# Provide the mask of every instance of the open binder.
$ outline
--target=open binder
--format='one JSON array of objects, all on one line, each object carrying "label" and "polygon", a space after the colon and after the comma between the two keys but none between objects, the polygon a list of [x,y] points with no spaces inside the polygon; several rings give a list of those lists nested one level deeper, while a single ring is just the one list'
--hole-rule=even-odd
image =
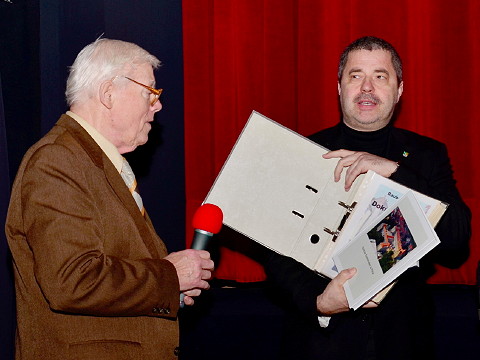
[{"label": "open binder", "polygon": [[[328,150],[253,110],[249,119],[204,202],[218,205],[224,213],[224,224],[282,255],[290,256],[318,273],[331,278],[338,273],[331,258],[340,250],[372,220],[411,189],[370,171],[358,177],[348,192],[344,191],[344,178],[334,183],[333,174],[338,159],[326,159],[322,157]],[[415,197],[434,227],[447,208],[447,204],[414,191]]]}]

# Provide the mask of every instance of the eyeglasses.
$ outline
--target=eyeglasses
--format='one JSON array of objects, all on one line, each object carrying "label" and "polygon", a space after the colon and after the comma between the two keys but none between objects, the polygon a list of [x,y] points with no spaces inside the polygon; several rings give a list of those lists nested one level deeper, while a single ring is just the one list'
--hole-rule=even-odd
[{"label": "eyeglasses", "polygon": [[163,91],[163,89],[156,89],[149,86],[136,81],[126,76],[122,76],[129,80],[145,88],[150,91],[151,95],[153,95],[153,98],[150,103],[151,106],[155,105]]}]

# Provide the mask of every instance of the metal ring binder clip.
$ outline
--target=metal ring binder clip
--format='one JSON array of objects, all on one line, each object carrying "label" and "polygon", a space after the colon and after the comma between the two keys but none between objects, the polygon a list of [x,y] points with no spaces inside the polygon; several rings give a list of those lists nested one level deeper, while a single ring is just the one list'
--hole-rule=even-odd
[{"label": "metal ring binder clip", "polygon": [[338,204],[346,209],[347,211],[340,222],[340,223],[336,231],[333,231],[327,228],[324,228],[324,231],[331,235],[333,235],[332,241],[335,242],[338,237],[350,214],[353,210],[356,204],[356,202],[352,203],[352,205],[348,205],[342,201],[339,201]]}]

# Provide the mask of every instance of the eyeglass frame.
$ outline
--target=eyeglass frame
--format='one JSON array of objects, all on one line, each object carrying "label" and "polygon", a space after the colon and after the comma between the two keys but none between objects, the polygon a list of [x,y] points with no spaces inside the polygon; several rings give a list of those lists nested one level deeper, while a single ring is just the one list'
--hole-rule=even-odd
[{"label": "eyeglass frame", "polygon": [[154,106],[159,99],[163,91],[163,89],[157,89],[141,83],[126,76],[121,76],[143,87],[148,90],[155,96],[153,100],[150,103],[151,106]]}]

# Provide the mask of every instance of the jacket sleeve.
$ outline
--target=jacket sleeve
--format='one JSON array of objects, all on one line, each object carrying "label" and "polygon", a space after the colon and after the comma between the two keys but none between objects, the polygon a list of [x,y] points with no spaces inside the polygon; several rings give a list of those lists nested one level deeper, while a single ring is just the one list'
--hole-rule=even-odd
[{"label": "jacket sleeve", "polygon": [[265,256],[264,266],[268,279],[273,282],[280,291],[280,296],[286,297],[293,305],[296,311],[299,311],[312,325],[319,326],[318,319],[319,315],[316,306],[317,296],[324,291],[330,280],[319,275],[299,262],[289,257],[281,255],[272,251],[268,250],[269,254]]},{"label": "jacket sleeve", "polygon": [[434,262],[446,267],[453,268],[460,266],[469,256],[469,241],[471,234],[471,212],[462,199],[457,188],[447,150],[445,145],[438,142],[431,142],[424,150],[412,155],[411,159],[407,158],[401,162],[397,171],[392,175],[391,179],[422,193],[440,200],[448,204],[447,210],[435,229],[441,241],[440,245],[435,248],[428,256]]}]

